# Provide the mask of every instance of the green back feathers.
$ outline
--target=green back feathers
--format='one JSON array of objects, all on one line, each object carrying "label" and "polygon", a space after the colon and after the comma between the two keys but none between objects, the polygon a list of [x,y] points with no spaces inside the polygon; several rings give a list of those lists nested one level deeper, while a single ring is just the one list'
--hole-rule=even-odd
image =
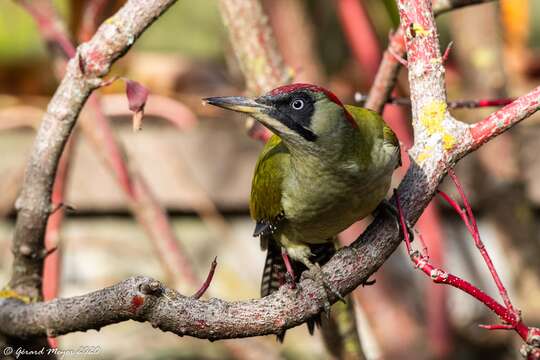
[{"label": "green back feathers", "polygon": [[[345,105],[346,110],[352,115],[358,125],[361,129],[367,126],[374,127],[382,127],[383,138],[385,142],[396,147],[399,147],[399,142],[395,134],[390,127],[386,124],[381,116],[377,112],[364,108],[354,106],[350,105]],[[375,134],[378,132],[372,132]]]},{"label": "green back feathers", "polygon": [[273,135],[263,149],[259,157],[255,170],[252,185],[250,203],[250,211],[252,218],[258,221],[266,221],[270,222],[276,219],[283,210],[281,204],[282,186],[285,170],[290,165],[290,154],[288,150],[282,143],[281,139],[277,136]]}]

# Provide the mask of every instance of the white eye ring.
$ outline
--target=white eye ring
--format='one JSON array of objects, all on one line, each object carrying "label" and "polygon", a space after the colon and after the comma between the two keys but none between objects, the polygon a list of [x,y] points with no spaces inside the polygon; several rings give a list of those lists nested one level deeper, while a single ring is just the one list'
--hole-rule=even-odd
[{"label": "white eye ring", "polygon": [[303,109],[304,105],[304,101],[300,99],[296,99],[291,103],[291,107],[295,110],[299,110]]}]

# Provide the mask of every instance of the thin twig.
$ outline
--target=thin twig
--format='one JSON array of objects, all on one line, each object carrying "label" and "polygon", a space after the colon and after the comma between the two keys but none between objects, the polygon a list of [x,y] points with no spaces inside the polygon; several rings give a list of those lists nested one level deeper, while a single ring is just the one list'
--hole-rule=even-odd
[{"label": "thin twig", "polygon": [[204,294],[210,285],[214,275],[215,270],[217,266],[217,257],[215,257],[211,264],[211,266],[208,274],[207,277],[201,286],[196,292],[196,293],[192,295],[192,298],[197,299],[201,298]]},{"label": "thin twig", "polygon": [[471,295],[490,309],[504,321],[512,326],[512,328],[521,336],[524,341],[528,341],[531,332],[536,331],[533,327],[530,328],[525,325],[519,317],[516,317],[512,309],[504,306],[499,303],[480,289],[468,282],[441,269],[434,266],[430,263],[428,258],[417,251],[412,250],[408,233],[406,229],[406,222],[400,205],[398,192],[395,192],[396,205],[398,212],[403,237],[404,237],[407,249],[414,266],[422,271],[431,278],[433,282],[446,284],[457,288]]},{"label": "thin twig", "polygon": [[516,317],[519,317],[519,312],[515,309],[510,300],[506,289],[500,278],[480,236],[476,220],[469,202],[466,196],[462,186],[453,169],[449,169],[448,174],[454,183],[463,202],[469,221],[472,230],[471,234],[474,240],[476,246],[480,252],[490,272],[502,298],[508,310],[513,313]]}]

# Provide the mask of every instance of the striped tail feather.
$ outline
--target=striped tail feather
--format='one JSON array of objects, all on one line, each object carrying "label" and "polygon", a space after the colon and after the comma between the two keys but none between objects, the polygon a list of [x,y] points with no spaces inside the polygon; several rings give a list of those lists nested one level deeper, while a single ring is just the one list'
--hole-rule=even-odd
[{"label": "striped tail feather", "polygon": [[261,283],[261,297],[265,297],[278,290],[280,286],[284,284],[286,271],[285,265],[281,255],[281,250],[273,239],[269,239],[266,244],[267,252]]}]

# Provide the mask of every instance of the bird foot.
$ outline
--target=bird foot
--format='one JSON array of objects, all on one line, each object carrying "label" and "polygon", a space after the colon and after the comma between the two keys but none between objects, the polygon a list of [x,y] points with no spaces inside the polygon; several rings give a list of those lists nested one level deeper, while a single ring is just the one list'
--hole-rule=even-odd
[{"label": "bird foot", "polygon": [[286,272],[285,275],[285,284],[287,284],[291,290],[296,288],[296,283],[292,275],[288,272]]},{"label": "bird foot", "polygon": [[323,311],[329,315],[330,313],[331,304],[329,300],[330,296],[334,297],[341,301],[345,303],[345,299],[338,291],[334,290],[326,280],[322,271],[318,264],[313,264],[309,267],[309,271],[303,273],[303,276],[317,283],[322,285],[326,292],[326,296],[325,301],[323,305],[324,309]]},{"label": "bird foot", "polygon": [[376,283],[376,279],[370,280],[368,279],[370,278],[367,279],[363,282],[361,283],[362,287],[374,285]]}]

